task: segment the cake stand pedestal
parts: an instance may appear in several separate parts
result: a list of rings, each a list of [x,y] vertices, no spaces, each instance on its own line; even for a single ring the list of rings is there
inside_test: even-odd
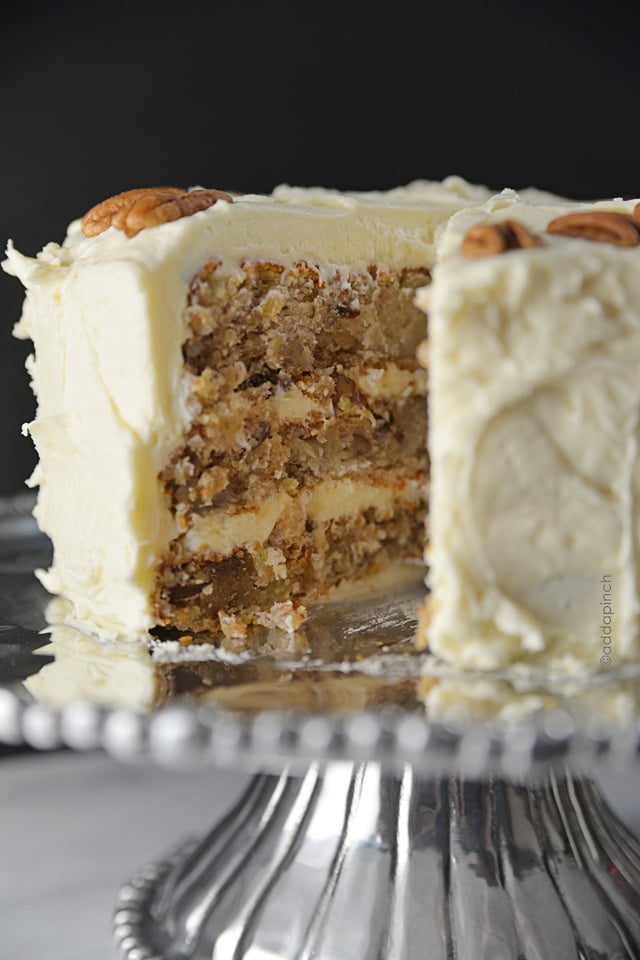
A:
[[[484,781],[418,775],[411,765],[386,773],[378,762],[311,764],[303,775],[256,775],[236,807],[200,842],[187,844],[169,860],[143,868],[119,893],[114,920],[115,941],[121,960],[380,960],[629,960],[640,958],[640,846],[608,809],[592,781],[552,768],[538,781],[516,785],[492,776]]]

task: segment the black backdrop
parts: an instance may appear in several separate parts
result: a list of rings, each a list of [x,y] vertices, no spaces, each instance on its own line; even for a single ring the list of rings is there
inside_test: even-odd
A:
[[[384,188],[419,177],[438,178],[454,172],[495,187],[535,185],[579,198],[640,194],[640,49],[631,4],[539,1],[534,7],[504,0],[437,0],[420,4],[403,2],[241,3],[157,2],[110,4],[31,1],[4,11],[0,23],[0,241],[12,236],[20,250],[33,254],[49,239],[62,239],[67,222],[104,197],[130,187],[166,183],[266,192],[279,182],[347,188]],[[15,492],[34,464],[31,443],[19,436],[19,424],[32,415],[32,404],[22,363],[29,349],[9,336],[23,297],[17,280],[0,277],[0,494]]]

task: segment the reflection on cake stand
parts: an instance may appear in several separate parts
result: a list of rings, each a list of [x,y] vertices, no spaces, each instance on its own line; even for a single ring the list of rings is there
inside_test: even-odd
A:
[[[74,661],[71,637],[62,630],[57,665],[48,675],[59,692],[66,659],[74,679],[60,701],[46,696],[46,668],[41,674],[38,702],[18,683],[35,670],[35,607],[42,602],[24,563],[30,545],[20,543],[21,566],[3,556],[0,589],[0,740],[45,747],[101,748],[126,761],[148,758],[167,766],[238,766],[255,772],[249,788],[231,812],[203,839],[186,843],[172,857],[141,869],[119,893],[114,920],[115,945],[122,960],[217,960],[305,958],[341,960],[430,958],[614,960],[640,957],[640,847],[608,809],[591,778],[596,770],[625,770],[638,761],[638,672],[611,673],[580,682],[526,674],[475,678],[448,674],[411,650],[416,583],[384,596],[326,607],[310,623],[305,645],[238,659],[185,651],[173,659],[131,646],[129,654],[138,681],[126,688],[126,654],[78,637]],[[108,703],[109,662],[126,697]],[[332,662],[322,650],[328,636],[345,653]]]

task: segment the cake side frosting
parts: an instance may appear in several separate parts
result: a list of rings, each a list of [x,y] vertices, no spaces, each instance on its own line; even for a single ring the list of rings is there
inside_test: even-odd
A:
[[[94,622],[108,632],[117,631],[119,621],[137,633],[151,626],[146,595],[151,588],[153,574],[150,556],[173,534],[174,522],[160,506],[152,479],[177,441],[188,418],[178,366],[180,357],[172,315],[158,303],[153,276],[135,264],[57,264],[51,260],[43,266],[10,251],[10,263],[28,288],[24,314],[15,334],[33,339],[37,351],[27,364],[38,400],[37,418],[25,428],[34,439],[40,458],[30,484],[40,486],[35,518],[56,545],[53,568],[39,575],[48,590],[68,596],[76,608],[76,617]]]
[[[452,664],[489,670],[517,660],[541,660],[570,668],[578,662],[596,669],[638,658],[639,556],[640,551],[638,432],[640,405],[640,246],[620,247],[613,243],[547,233],[548,223],[573,211],[632,214],[638,201],[605,201],[594,204],[525,203],[509,192],[489,201],[482,209],[456,214],[444,230],[434,284],[418,294],[418,302],[429,311],[429,386],[431,471],[429,573],[430,594],[420,640]],[[474,259],[459,252],[462,241],[477,224],[501,224],[508,220],[522,225],[542,245]]]

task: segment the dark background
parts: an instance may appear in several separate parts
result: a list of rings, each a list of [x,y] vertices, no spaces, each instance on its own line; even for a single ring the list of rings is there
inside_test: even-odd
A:
[[[540,2],[534,7],[504,2],[354,2],[231,4],[176,2],[94,4],[86,2],[30,3],[4,10],[0,24],[0,241],[12,236],[21,251],[33,254],[51,239],[62,240],[66,224],[101,199],[123,189],[153,184],[200,185],[249,191],[267,191],[280,182],[348,188],[385,188],[420,177],[437,179],[453,172],[494,187],[534,185],[578,198],[640,194],[639,45],[632,5]],[[19,424],[34,412],[23,364],[28,348],[9,336],[23,297],[17,280],[0,276],[0,495],[17,491],[34,464],[31,442],[20,437]]]

